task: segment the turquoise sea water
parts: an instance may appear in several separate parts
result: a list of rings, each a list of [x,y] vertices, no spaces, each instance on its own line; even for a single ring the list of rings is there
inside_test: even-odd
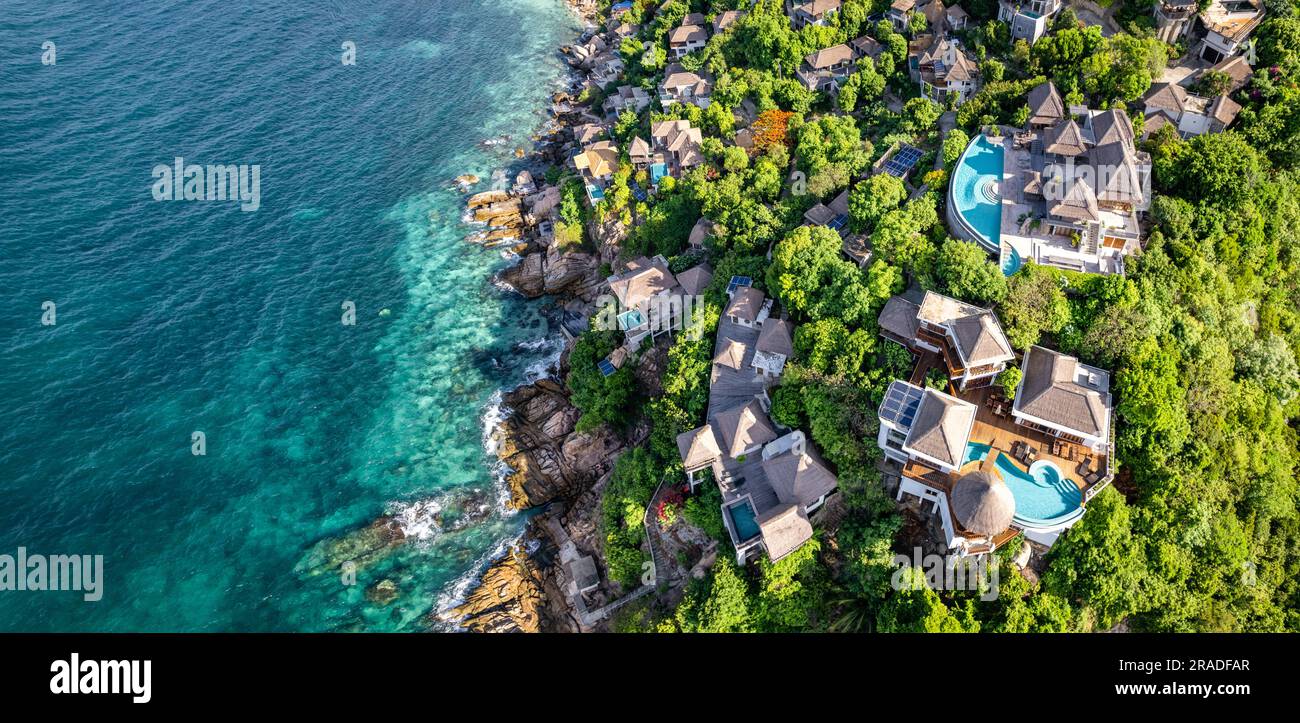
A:
[[[0,553],[104,554],[104,600],[86,604],[77,593],[0,592],[0,630],[422,630],[429,611],[447,603],[523,521],[499,507],[499,488],[481,441],[495,390],[521,382],[555,352],[541,309],[487,283],[503,257],[464,242],[463,199],[447,182],[462,172],[490,178],[545,120],[543,109],[564,71],[553,50],[575,34],[576,21],[559,0],[502,3],[431,0],[225,3],[84,3],[22,0],[0,14],[0,301]],[[151,169],[178,156],[198,164],[260,164],[261,209],[247,214],[230,202],[155,202]],[[316,543],[361,527],[385,512],[400,514],[413,541],[361,571],[355,586],[295,569]],[[369,603],[362,590],[382,577],[396,582],[402,596],[388,607]],[[42,303],[57,304],[57,324],[41,326]],[[191,455],[192,432],[206,434],[206,456]],[[41,65],[42,42],[55,42],[57,64]],[[356,66],[340,62],[346,39],[357,44]],[[341,324],[343,301],[356,304],[356,326]],[[477,504],[491,505],[485,520],[465,515]]]
[[[995,185],[1001,181],[1003,170],[1003,151],[1001,145],[990,142],[985,136],[979,135],[970,144],[959,161],[952,177],[952,197],[958,213],[979,235],[981,243],[989,250],[996,251],[1000,247],[1001,211],[1001,197]]]

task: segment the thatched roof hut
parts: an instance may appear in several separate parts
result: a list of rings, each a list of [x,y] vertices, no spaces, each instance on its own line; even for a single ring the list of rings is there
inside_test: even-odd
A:
[[[1015,501],[1012,493],[999,475],[982,470],[977,470],[961,476],[954,484],[950,499],[952,512],[957,522],[964,530],[991,537],[1005,531],[1011,525],[1015,511]]]

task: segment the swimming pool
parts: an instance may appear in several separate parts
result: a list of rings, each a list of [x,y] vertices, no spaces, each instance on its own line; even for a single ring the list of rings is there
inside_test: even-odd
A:
[[[1003,173],[1003,150],[1000,143],[994,143],[981,134],[973,140],[958,161],[950,186],[949,203],[961,223],[956,224],[960,228],[991,252],[1000,251],[1001,211],[1001,195],[999,186]]]
[[[963,466],[972,462],[984,460],[991,449],[991,445],[979,443],[971,442],[967,445],[962,462]]]
[[[730,516],[739,542],[743,542],[760,535],[760,529],[757,523],[753,507],[749,501],[745,501],[726,507]]]
[[[1009,277],[1016,273],[1022,265],[1022,259],[1015,247],[1008,244],[1004,247],[1004,251],[1001,262],[1001,269],[1004,275]]]
[[[1027,472],[1023,470],[1010,458],[1000,452],[996,465],[1002,478],[1011,490],[1015,500],[1015,522],[1021,526],[1036,527],[1046,527],[1062,523],[1081,513],[1082,495],[1077,486],[1064,476],[1056,464],[1047,460],[1040,460],[1033,463]]]

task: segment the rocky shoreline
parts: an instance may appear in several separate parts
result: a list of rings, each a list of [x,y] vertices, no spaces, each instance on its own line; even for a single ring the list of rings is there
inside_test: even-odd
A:
[[[586,628],[569,602],[571,581],[560,558],[586,555],[603,559],[599,535],[600,491],[626,441],[606,426],[582,433],[575,429],[579,416],[564,385],[573,341],[570,333],[554,377],[546,377],[502,393],[500,422],[490,433],[490,446],[506,469],[510,508],[520,510],[544,508],[530,518],[523,536],[487,567],[480,580],[454,608],[433,613],[431,622],[450,623],[470,632],[575,632]],[[495,190],[473,194],[466,200],[471,219],[487,227],[467,240],[491,247],[508,247],[520,260],[497,274],[495,281],[530,299],[548,297],[554,300],[564,322],[584,329],[605,278],[600,268],[616,261],[626,230],[616,221],[603,224],[592,221],[585,230],[594,248],[566,248],[557,243],[552,232],[560,204],[560,189],[536,178],[531,170],[521,170],[509,191]],[[567,46],[561,49],[574,69],[568,89],[552,96],[552,123],[534,139],[534,152],[520,156],[524,168],[540,170],[553,165],[563,166],[578,145],[572,129],[597,120],[578,100],[577,90],[586,82],[582,66]],[[581,40],[600,30],[590,23],[597,17],[593,4],[567,0],[588,25]],[[462,190],[470,190],[469,179],[457,179]],[[647,365],[656,366],[654,355],[647,355]]]

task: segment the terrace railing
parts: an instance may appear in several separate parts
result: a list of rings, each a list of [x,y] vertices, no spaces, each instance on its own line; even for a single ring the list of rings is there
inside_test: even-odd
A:
[[[1099,492],[1112,482],[1114,475],[1115,437],[1115,430],[1113,420],[1108,435],[1105,473],[1099,481],[1085,490],[1083,502],[1085,505]]]

